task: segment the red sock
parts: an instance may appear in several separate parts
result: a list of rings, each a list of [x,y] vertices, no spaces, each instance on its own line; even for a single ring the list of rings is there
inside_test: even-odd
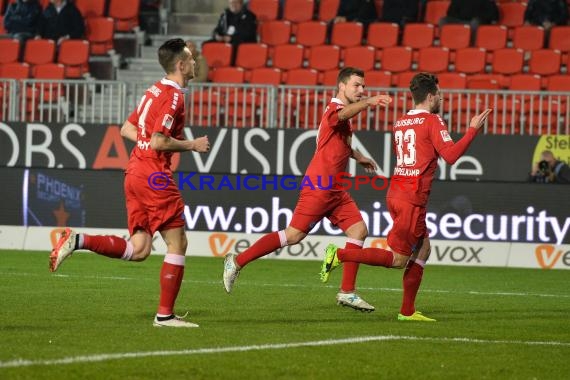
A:
[[[168,253],[165,257],[160,275],[160,298],[158,310],[158,314],[166,316],[173,314],[174,304],[180,288],[184,273],[185,256]]]
[[[360,249],[337,249],[337,255],[340,261],[345,263],[349,262],[353,262],[376,266],[392,267],[393,261],[393,252],[379,248],[364,248]]]
[[[401,308],[400,313],[403,315],[408,316],[412,315],[415,311],[415,299],[420,286],[423,274],[424,268],[420,265],[413,261],[409,261],[404,273],[403,278],[403,299]]]
[[[354,292],[355,288],[356,279],[359,267],[359,263],[355,262],[345,262],[343,265],[341,288],[341,292]],[[364,242],[353,239],[349,239],[346,243],[344,249],[361,249]]]
[[[87,249],[96,253],[107,257],[119,259],[124,257],[128,260],[132,254],[132,247],[129,255],[128,242],[124,239],[116,236],[106,235],[93,235],[81,234],[77,236],[79,240],[78,249]]]
[[[242,253],[237,256],[236,262],[241,269],[243,267],[250,262],[268,254],[283,246],[287,245],[284,231],[280,231],[278,232],[273,232],[265,235],[255,242],[252,246]]]

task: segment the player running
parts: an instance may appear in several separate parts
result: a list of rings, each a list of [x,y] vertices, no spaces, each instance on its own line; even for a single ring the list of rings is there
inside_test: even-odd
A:
[[[431,251],[426,222],[426,208],[438,157],[442,157],[448,164],[453,164],[464,154],[492,110],[488,109],[473,118],[465,135],[455,144],[451,138],[445,124],[439,115],[442,100],[437,77],[427,73],[419,73],[412,78],[410,86],[415,108],[395,122],[393,129],[393,148],[396,155],[396,166],[386,198],[388,208],[393,221],[393,226],[387,237],[388,249],[373,248],[355,249],[340,249],[332,244],[327,247],[321,270],[321,281],[327,282],[331,271],[342,263],[351,265],[358,263],[391,268],[406,268],[403,277],[403,300],[398,319],[405,321],[435,321],[415,309],[415,298],[421,283],[424,267]]]
[[[130,240],[114,236],[94,236],[77,233],[66,227],[50,256],[50,271],[55,272],[64,260],[76,250],[85,249],[107,257],[132,261],[143,261],[150,255],[153,235],[158,230],[168,247],[160,275],[160,297],[158,309],[153,324],[158,327],[198,327],[198,325],[184,320],[174,314],[173,309],[181,284],[184,273],[187,244],[183,215],[184,202],[172,176],[170,165],[172,153],[186,151],[207,152],[210,147],[207,136],[191,140],[184,139],[183,134],[185,111],[183,90],[194,75],[195,62],[183,39],[172,39],[165,42],[158,50],[158,59],[167,75],[147,90],[138,105],[121,128],[122,136],[136,143],[129,160],[124,181]]]
[[[375,162],[351,147],[352,132],[350,119],[367,108],[382,105],[387,106],[392,100],[388,95],[379,95],[367,98],[363,97],[365,84],[363,71],[352,67],[346,67],[339,72],[337,80],[338,92],[325,109],[319,128],[315,153],[306,171],[305,178],[308,177],[316,189],[303,186],[289,226],[283,230],[266,234],[240,255],[227,254],[224,262],[223,281],[225,289],[230,294],[235,281],[243,267],[255,260],[272,252],[278,248],[296,244],[303,240],[314,226],[325,217],[342,229],[348,238],[345,247],[349,249],[361,248],[368,233],[366,225],[355,202],[342,185],[336,181],[337,174],[344,172],[349,159],[352,158],[362,165],[367,172],[375,172],[377,167]],[[355,293],[355,286],[358,264],[355,262],[344,266],[342,284],[336,298],[338,304],[364,311],[373,311],[374,307],[367,303]]]

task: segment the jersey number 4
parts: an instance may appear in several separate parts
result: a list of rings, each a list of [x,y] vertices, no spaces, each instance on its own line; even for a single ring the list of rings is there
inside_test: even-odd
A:
[[[400,130],[396,131],[394,134],[397,150],[397,166],[402,166],[402,164],[406,166],[414,166],[416,163],[416,151],[415,147],[416,137],[415,131],[413,129],[409,129],[404,131]]]

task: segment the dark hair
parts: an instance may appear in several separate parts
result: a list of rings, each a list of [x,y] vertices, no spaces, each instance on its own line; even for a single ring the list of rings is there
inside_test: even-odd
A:
[[[341,82],[346,84],[352,75],[355,75],[364,78],[364,74],[363,70],[357,68],[351,67],[343,67],[345,68],[341,69],[338,75],[337,80],[337,87]]]
[[[437,76],[429,73],[422,72],[415,75],[412,79],[410,83],[410,89],[415,104],[419,104],[425,101],[428,94],[436,95],[437,91],[438,80]]]
[[[185,41],[179,38],[176,38],[165,41],[158,50],[158,59],[160,64],[163,68],[167,74],[171,73],[175,71],[175,65],[177,61],[183,58],[182,56],[184,53],[184,49],[186,45]]]

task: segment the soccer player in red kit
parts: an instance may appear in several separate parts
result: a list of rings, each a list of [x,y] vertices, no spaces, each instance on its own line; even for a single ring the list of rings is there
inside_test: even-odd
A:
[[[289,226],[283,230],[267,234],[240,255],[228,254],[225,259],[223,277],[225,289],[229,293],[241,269],[250,262],[268,254],[281,247],[296,244],[305,238],[310,230],[325,217],[343,230],[348,238],[345,248],[361,248],[368,232],[357,205],[345,189],[337,181],[337,174],[344,172],[349,159],[353,158],[369,172],[375,172],[377,168],[375,162],[351,147],[352,132],[350,119],[365,109],[379,105],[387,105],[392,101],[388,95],[379,95],[363,99],[364,89],[364,74],[362,70],[346,67],[340,71],[337,80],[338,92],[325,109],[319,128],[315,153],[306,171],[305,178],[309,178],[314,187],[303,186]],[[355,293],[355,286],[358,263],[353,263],[344,267],[341,289],[337,296],[337,303],[364,311],[373,311],[374,307],[368,304]]]
[[[492,110],[488,109],[473,118],[465,135],[455,144],[451,138],[445,124],[439,115],[442,100],[437,77],[427,73],[419,73],[412,78],[410,86],[415,108],[395,122],[393,129],[393,146],[396,157],[396,164],[390,186],[386,196],[388,209],[393,220],[393,226],[387,237],[388,249],[373,248],[355,249],[339,249],[332,244],[327,247],[324,261],[321,268],[321,281],[327,282],[330,272],[342,262],[345,264],[360,263],[391,268],[406,268],[403,277],[403,301],[397,320],[436,321],[415,310],[415,298],[421,282],[423,270],[431,250],[426,223],[426,208],[438,157],[442,157],[448,164],[453,164],[464,154]]]
[[[183,90],[194,75],[195,62],[183,39],[172,39],[165,42],[158,50],[158,58],[167,75],[148,89],[138,105],[121,128],[122,136],[136,143],[127,166],[124,184],[130,240],[115,236],[98,236],[79,234],[66,227],[50,256],[50,271],[55,272],[61,263],[77,249],[86,249],[107,257],[133,261],[143,261],[150,255],[153,235],[158,230],[165,241],[168,250],[160,274],[160,297],[158,309],[153,324],[157,326],[178,327],[198,327],[198,325],[184,320],[174,314],[173,310],[183,277],[187,244],[185,233],[185,222],[183,218],[184,202],[172,176],[170,165],[173,152],[195,151],[206,152],[210,149],[206,135],[190,141],[183,137],[185,111]]]

